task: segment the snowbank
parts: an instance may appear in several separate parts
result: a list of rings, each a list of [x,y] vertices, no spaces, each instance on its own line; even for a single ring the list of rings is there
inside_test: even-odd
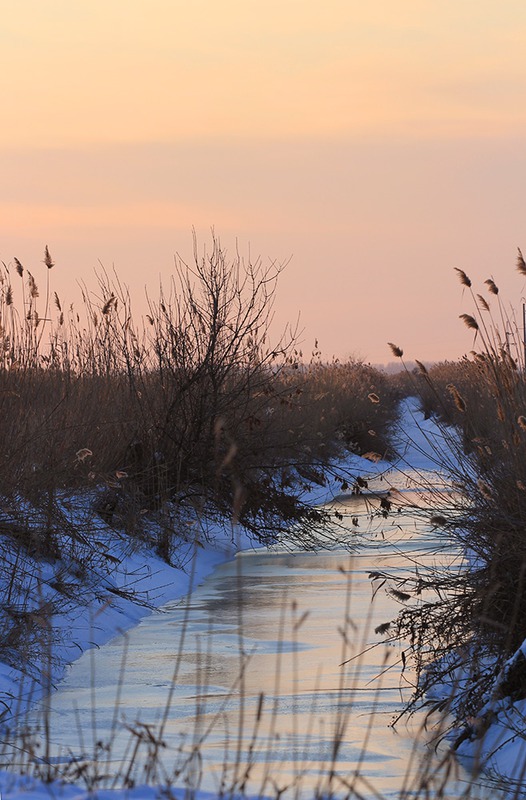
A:
[[[90,534],[100,538],[105,552],[97,585],[82,584],[83,597],[62,598],[59,612],[53,615],[54,642],[52,684],[59,680],[67,665],[89,647],[100,646],[116,635],[135,625],[149,611],[186,594],[203,580],[219,563],[230,558],[239,550],[255,546],[246,532],[226,521],[222,523],[188,519],[188,542],[182,536],[178,552],[178,566],[169,566],[152,552],[151,546],[138,543],[133,547],[101,522]],[[342,491],[342,485],[356,476],[389,481],[389,473],[397,469],[417,479],[424,476],[437,482],[437,470],[442,469],[447,479],[448,465],[453,466],[459,453],[449,448],[434,420],[425,420],[416,399],[412,398],[401,403],[401,415],[396,434],[396,445],[400,454],[396,462],[374,461],[351,454],[331,468],[325,485],[306,488],[301,499],[314,505],[328,502]],[[457,753],[473,767],[481,765],[491,773],[521,780],[526,759],[526,750],[523,732],[526,728],[526,697],[515,701],[503,697],[488,702],[485,730],[473,726],[473,736],[465,738]],[[72,785],[41,784],[31,779],[0,771],[0,790],[3,800],[47,800],[50,796],[73,800],[84,800],[95,795]],[[44,690],[43,686],[28,681],[22,670],[0,664],[0,700],[6,709],[11,709],[23,685],[27,702],[35,700]],[[160,795],[160,788],[137,787],[132,790],[96,790],[97,800],[152,800]],[[52,597],[56,564],[36,567],[41,602],[43,598]],[[209,792],[195,792],[196,800],[212,800]],[[187,796],[185,789],[171,792],[173,797],[182,800]],[[21,597],[38,584],[29,582],[29,586],[19,587]],[[41,668],[44,673],[47,668],[47,656],[43,651]],[[16,708],[22,712],[25,703]]]

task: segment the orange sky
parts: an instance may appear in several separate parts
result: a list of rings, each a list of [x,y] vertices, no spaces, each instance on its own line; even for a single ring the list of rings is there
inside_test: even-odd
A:
[[[515,301],[526,289],[513,272],[516,246],[526,246],[525,206],[526,164],[526,4],[521,0],[429,0],[378,0],[373,4],[347,0],[221,0],[143,0],[21,0],[3,9],[0,31],[2,122],[0,129],[0,259],[9,262],[15,256],[36,273],[46,243],[55,259],[54,288],[75,300],[77,279],[89,283],[99,260],[130,284],[140,309],[145,285],[153,295],[160,276],[168,276],[175,252],[190,255],[193,225],[204,243],[212,225],[224,244],[280,261],[291,260],[283,276],[276,309],[277,324],[300,317],[306,352],[317,336],[325,356],[357,354],[374,361],[390,360],[386,340],[400,342],[409,356],[424,359],[455,357],[471,348],[472,341],[457,316],[469,308],[452,271],[459,265],[480,282],[491,274]]]

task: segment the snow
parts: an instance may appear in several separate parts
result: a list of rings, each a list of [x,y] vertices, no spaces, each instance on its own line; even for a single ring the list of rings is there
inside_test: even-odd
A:
[[[54,641],[51,685],[59,681],[67,665],[89,648],[98,647],[136,624],[151,609],[185,595],[201,582],[217,565],[233,556],[237,551],[253,547],[253,542],[245,531],[227,520],[211,522],[197,517],[188,519],[188,542],[182,541],[178,553],[179,565],[170,566],[153,553],[151,547],[139,542],[133,547],[99,519],[95,528],[87,497],[64,503],[64,513],[72,524],[89,529],[90,535],[98,537],[104,552],[92,583],[82,583],[82,596],[57,597],[53,584],[57,576],[57,564],[28,564],[25,581],[17,588],[19,602],[34,597],[36,605],[50,599],[58,606],[53,618]],[[424,420],[415,398],[402,401],[400,420],[396,436],[400,456],[395,463],[368,460],[352,454],[334,466],[325,486],[305,489],[302,499],[309,504],[323,504],[342,492],[342,481],[354,475],[382,481],[395,469],[412,476],[436,476],[440,467],[447,481],[449,466],[453,471],[459,451],[449,449],[437,425],[431,420]],[[491,774],[520,779],[526,762],[526,749],[522,731],[526,729],[526,700],[511,703],[510,698],[487,703],[494,719],[482,737],[462,742],[458,755],[472,766],[482,764]],[[74,785],[45,784],[28,777],[0,770],[0,800],[48,800],[53,797],[69,800],[87,800],[95,797],[99,800],[152,800],[160,796],[160,788],[143,786],[127,790],[97,790],[95,795]],[[20,668],[0,663],[0,712],[22,713],[27,705],[41,697],[46,688],[27,678],[27,665],[20,662]],[[73,565],[61,563],[62,577],[74,581]],[[187,790],[171,790],[170,796],[180,800],[188,797]],[[197,790],[192,796],[197,800],[208,800],[214,795]],[[8,542],[4,548],[7,561],[14,556]],[[42,652],[41,670],[47,669],[46,653]]]
[[[526,797],[524,786],[526,779],[526,700],[512,701],[509,697],[496,699],[506,670],[521,655],[526,657],[526,641],[515,655],[510,658],[502,673],[496,677],[488,702],[480,711],[476,720],[468,721],[474,733],[459,745],[456,754],[460,761],[475,773],[482,771],[494,781],[500,797]],[[432,419],[424,420],[415,398],[410,398],[402,404],[401,421],[398,442],[403,454],[399,466],[406,464],[408,469],[417,470],[420,474],[452,471],[454,475],[456,465],[462,453],[460,439],[457,447],[451,448],[450,443],[455,440],[450,429],[446,441],[441,431]],[[434,688],[434,697],[450,698],[452,689],[459,691],[472,677],[468,668],[460,666],[452,674],[450,684]],[[461,732],[457,731],[452,734],[452,740]],[[455,661],[455,655],[451,653],[451,661]],[[469,466],[464,463],[463,470]]]
[[[137,624],[145,615],[171,601],[184,597],[221,563],[232,558],[236,552],[256,547],[248,532],[228,519],[186,512],[173,521],[175,529],[182,531],[176,550],[177,565],[169,565],[154,553],[151,543],[122,536],[93,512],[94,495],[65,495],[59,501],[65,530],[56,534],[63,552],[77,551],[77,557],[42,560],[32,558],[7,537],[0,538],[3,549],[4,571],[0,580],[8,581],[16,561],[18,579],[8,594],[12,607],[35,615],[36,631],[25,658],[12,659],[12,664],[0,663],[0,720],[9,725],[62,679],[68,665],[90,648],[99,647]],[[343,481],[351,482],[354,475],[379,474],[390,466],[384,462],[378,464],[353,455],[334,464],[325,486],[305,486],[301,500],[310,505],[323,504],[341,491]],[[0,770],[1,800],[59,797],[80,799],[90,796],[87,791],[71,785],[44,784],[34,779]],[[156,788],[141,787],[126,791],[97,790],[97,798],[154,798],[160,793]],[[38,510],[21,500],[18,519],[38,532],[42,527],[42,518]],[[194,796],[199,800],[207,800],[211,795],[202,790]],[[81,577],[77,568],[88,559],[88,568]],[[52,607],[53,615],[41,616],[41,608]],[[9,514],[0,509],[3,522],[9,522]],[[156,530],[153,521],[151,534],[154,541]],[[184,789],[173,796],[186,796]],[[61,536],[70,546],[62,546]]]
[[[109,561],[102,560],[96,574],[87,576],[77,589],[76,595],[64,598],[52,587],[58,566],[44,563],[33,564],[19,593],[20,597],[32,597],[36,604],[51,600],[57,609],[52,618],[53,634],[53,670],[49,680],[53,686],[60,680],[66,666],[91,647],[99,647],[117,635],[136,625],[146,613],[188,593],[197,585],[221,562],[231,558],[237,550],[252,547],[246,531],[234,529],[226,520],[223,525],[210,523],[197,519],[193,523],[193,540],[180,543],[177,552],[179,566],[171,566],[156,555],[149,546],[139,543],[132,549],[128,541],[117,535],[108,526],[92,517],[90,523],[92,535],[96,534],[104,543]],[[27,698],[33,703],[42,693],[43,689],[15,668],[0,663],[0,704],[11,707],[10,698],[17,697],[17,711],[22,714],[26,704],[18,702],[20,686],[24,684]],[[43,672],[47,670],[47,648],[43,646],[42,650]],[[86,520],[77,517],[77,523],[82,529],[86,524]],[[82,512],[77,508],[77,516]]]
[[[76,592],[66,598],[54,588],[57,569],[61,570],[62,579],[74,580],[74,564],[37,562],[29,558],[14,599],[36,609],[47,600],[54,603],[55,612],[52,617],[52,659],[49,663],[47,620],[38,649],[39,656],[32,655],[32,676],[26,664],[19,669],[0,663],[0,700],[3,722],[9,723],[13,716],[22,716],[27,708],[44,695],[47,687],[37,680],[36,674],[45,675],[51,663],[50,686],[57,685],[69,664],[90,648],[99,647],[138,623],[144,615],[168,602],[185,596],[219,564],[232,558],[237,551],[255,546],[245,530],[226,521],[215,522],[199,517],[186,521],[188,529],[188,541],[181,540],[177,549],[178,566],[171,566],[157,556],[149,545],[139,542],[133,545],[91,514],[84,497],[74,504],[68,499],[71,521],[82,530],[89,526],[90,535],[97,538],[106,555],[97,562],[98,569],[76,584]],[[87,791],[74,786],[55,783],[45,784],[26,776],[17,776],[10,772],[0,771],[0,797],[5,800],[59,797],[69,800],[92,797]],[[159,795],[159,789],[141,787],[125,791],[97,790],[96,798],[153,798]],[[7,539],[3,544],[8,563],[10,554],[10,544]],[[207,800],[211,795],[200,791],[199,800]],[[174,796],[185,797],[183,790]]]
[[[158,800],[161,796],[172,800],[188,800],[188,790],[184,788],[179,789],[170,787],[169,792],[162,793],[159,787],[139,786],[129,789],[97,789],[95,793],[85,790],[73,785],[56,782],[42,783],[25,776],[16,777],[4,771],[0,771],[0,783],[2,800],[49,800],[54,797],[58,800]],[[217,800],[217,794],[197,789],[192,795],[195,800]],[[266,800],[262,797],[258,796],[258,800]],[[236,800],[235,794],[230,800]]]

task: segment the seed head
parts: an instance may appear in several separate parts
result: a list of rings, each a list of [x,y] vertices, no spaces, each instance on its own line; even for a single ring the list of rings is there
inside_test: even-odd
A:
[[[391,622],[387,622],[380,625],[375,628],[375,633],[378,634],[382,635],[388,631],[391,626]]]
[[[493,279],[487,279],[484,284],[488,286],[488,291],[494,295],[498,295],[499,291],[499,290]]]
[[[111,309],[111,308],[114,303],[115,299],[115,295],[113,293],[108,300],[107,300],[102,308],[102,313],[103,315],[107,315]]]
[[[31,298],[35,298],[39,296],[38,288],[35,280],[32,274],[28,271],[28,277],[29,289]]]
[[[490,309],[489,305],[483,296],[479,294],[477,294],[477,298],[483,310],[487,311],[491,310]]]
[[[452,397],[456,407],[460,412],[464,413],[466,410],[466,405],[465,401],[458,390],[455,385],[451,384],[447,384],[447,388]]]
[[[390,594],[398,600],[402,602],[404,602],[410,599],[411,599],[411,595],[407,593],[393,588],[393,589],[390,590]]]
[[[458,274],[461,284],[469,288],[473,285],[472,284],[471,281],[467,275],[462,269],[458,268],[454,268]]]
[[[389,346],[393,355],[398,358],[402,358],[403,356],[403,350],[399,347],[391,342],[388,342],[388,346]]]
[[[45,253],[44,262],[48,269],[50,269],[55,265],[50,255],[49,250],[47,244],[45,247]]]
[[[463,320],[463,321],[467,327],[476,331],[479,331],[479,326],[475,318],[467,314],[463,314],[458,317]]]

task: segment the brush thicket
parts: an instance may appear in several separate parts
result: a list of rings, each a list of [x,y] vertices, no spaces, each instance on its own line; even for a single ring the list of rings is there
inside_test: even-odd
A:
[[[460,689],[456,686],[454,707],[458,720],[477,713],[495,679],[495,675],[526,638],[526,387],[523,338],[513,315],[504,309],[495,280],[487,279],[485,296],[475,294],[468,275],[457,269],[461,283],[470,292],[474,314],[461,314],[462,323],[474,334],[474,350],[458,362],[443,362],[427,369],[421,365],[408,376],[427,416],[434,415],[440,423],[445,451],[454,455],[440,465],[451,479],[454,490],[444,507],[444,498],[437,498],[443,507],[433,523],[460,542],[467,552],[464,568],[454,574],[438,575],[428,587],[435,592],[435,599],[417,603],[402,613],[398,621],[400,634],[409,637],[421,671],[421,680],[417,698],[421,698],[436,684],[446,680],[453,688],[460,666],[471,679]],[[513,698],[526,697],[526,670],[521,684]],[[412,590],[417,597],[422,588],[416,580]],[[519,255],[519,271],[526,273]]]
[[[51,563],[67,560],[82,575],[100,559],[100,547],[93,547],[88,517],[128,538],[149,541],[163,558],[176,562],[178,543],[189,531],[183,520],[204,513],[242,522],[259,540],[268,541],[285,529],[307,547],[319,540],[326,514],[301,502],[302,489],[324,481],[334,459],[347,449],[386,452],[389,426],[395,415],[395,397],[381,373],[359,362],[322,364],[317,348],[306,365],[293,330],[273,342],[270,329],[280,265],[245,261],[237,254],[230,259],[215,238],[210,249],[200,255],[196,244],[193,264],[177,260],[172,282],[150,304],[143,320],[134,316],[131,297],[118,278],[100,271],[94,291],[82,285],[82,301],[78,308],[51,291],[50,280],[54,264],[46,247],[44,285],[17,260],[0,270],[0,528],[15,556],[4,564],[4,585],[10,586],[12,563],[22,563],[28,554]],[[74,506],[80,505],[85,521],[79,525]],[[381,402],[371,403],[373,393]]]

